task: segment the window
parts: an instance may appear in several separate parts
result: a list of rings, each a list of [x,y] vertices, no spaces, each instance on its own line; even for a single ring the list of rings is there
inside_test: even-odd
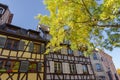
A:
[[[18,72],[20,64],[18,63],[20,62],[12,61],[0,60],[0,72]]]
[[[4,48],[5,42],[6,42],[6,38],[4,37],[0,37],[0,48]]]
[[[18,40],[11,39],[7,39],[7,41],[5,47],[7,49],[18,50],[19,42]]]
[[[41,51],[40,49],[41,53],[43,53],[45,52],[45,44],[43,43],[41,43]]]
[[[95,52],[93,55],[93,59],[96,60],[98,60],[97,55]]]
[[[74,74],[74,73],[78,73],[76,71],[76,65],[74,64],[70,64],[70,72]]]
[[[83,73],[84,74],[88,74],[88,70],[87,65],[82,65]]]
[[[20,34],[26,36],[27,34],[27,30],[25,29],[20,29]]]
[[[7,32],[16,33],[18,32],[18,30],[14,28],[7,28],[6,30]]]
[[[36,63],[30,63],[29,66],[29,72],[36,72]]]
[[[62,66],[60,62],[54,62],[54,72],[57,73],[61,73],[62,71]]]
[[[34,47],[33,52],[38,53],[40,53],[40,44],[34,44]]]
[[[40,36],[38,34],[31,32],[30,33],[30,37],[34,38],[38,38]]]
[[[21,60],[20,65],[19,71],[22,72],[28,72],[29,68],[29,62],[27,61],[22,61]]]
[[[67,51],[69,55],[73,55],[73,49],[72,51],[69,47],[67,50]]]
[[[101,65],[98,63],[96,65],[96,70],[98,71],[102,71]]]
[[[37,71],[40,72],[42,71],[42,67],[43,63],[39,62],[37,66]]]
[[[28,49],[29,52],[40,53],[44,53],[45,49],[45,45],[43,43],[39,44],[31,42],[29,44],[29,51]]]
[[[4,12],[4,10],[1,6],[0,8],[0,14],[3,14]]]
[[[83,53],[80,51],[78,51],[79,56],[83,56]]]

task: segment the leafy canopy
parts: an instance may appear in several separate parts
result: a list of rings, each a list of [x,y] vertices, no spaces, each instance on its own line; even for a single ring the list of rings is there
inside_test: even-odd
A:
[[[111,50],[112,50],[113,47],[119,47],[120,45],[120,29],[116,27],[117,27],[116,24],[118,24],[120,16],[119,17],[120,7],[120,0],[44,0],[44,4],[46,5],[46,9],[51,13],[48,15],[42,15],[40,14],[36,17],[40,20],[39,24],[43,24],[50,27],[50,33],[52,37],[48,46],[52,46],[57,48],[60,47],[60,43],[61,43],[65,40],[69,40],[71,44],[71,48],[74,49],[80,49],[85,46],[87,47],[87,51],[85,52],[89,52],[92,51],[95,47],[100,48],[105,48]],[[113,26],[116,26],[114,28]],[[107,25],[107,29],[106,27]]]
[[[120,76],[120,69],[117,69],[117,72]]]

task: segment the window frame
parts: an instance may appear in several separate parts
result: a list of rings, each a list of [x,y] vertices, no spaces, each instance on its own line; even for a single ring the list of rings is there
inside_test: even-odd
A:
[[[88,68],[87,64],[82,64],[83,75],[84,74],[89,74]],[[86,67],[86,71],[85,69]]]
[[[102,71],[102,65],[100,63],[96,63],[96,67],[95,65],[97,71],[100,72]]]
[[[70,73],[75,74],[77,73],[76,64],[71,63],[69,64],[70,68]]]
[[[78,50],[78,55],[80,56],[84,56],[82,52],[83,51]]]
[[[21,41],[14,39],[8,38],[6,41],[5,45],[5,49],[15,50],[19,50],[19,42]],[[16,43],[17,43],[17,44],[16,45]]]
[[[98,57],[96,53],[93,54],[93,59],[96,60],[98,60]]]
[[[6,27],[6,29],[5,30],[10,33],[18,33],[18,29],[13,27]]]
[[[33,43],[33,52],[36,53],[41,53],[41,44]]]
[[[60,62],[55,61],[54,64],[54,72],[60,74],[58,73],[62,73],[62,63]],[[56,65],[57,65],[57,66],[56,67]]]
[[[73,50],[71,48],[67,48],[67,51],[68,55],[73,55]]]

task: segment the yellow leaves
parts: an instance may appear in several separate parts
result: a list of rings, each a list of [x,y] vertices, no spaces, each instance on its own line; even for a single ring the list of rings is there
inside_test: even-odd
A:
[[[106,19],[114,20],[115,18],[116,17],[112,14],[115,13],[119,10],[120,4],[120,0],[104,0],[104,3],[98,6],[95,0],[44,0],[46,7],[49,10],[50,14],[51,15],[47,16],[39,15],[38,18],[40,20],[40,24],[42,24],[46,25],[50,27],[50,33],[52,37],[49,44],[48,43],[48,47],[51,46],[56,47],[54,46],[58,47],[60,46],[60,42],[61,44],[65,38],[69,39],[71,42],[72,48],[75,49],[76,49],[77,45],[82,44],[89,45],[91,41],[90,38],[91,34],[97,35],[98,36],[100,35],[99,30],[92,33],[92,29],[96,29],[97,28],[92,25],[97,25],[99,21],[106,21],[107,23]],[[64,30],[64,26],[69,26],[69,28],[68,30]],[[119,4],[117,3],[118,1],[119,3]],[[55,49],[56,50],[59,48]]]
[[[117,69],[117,72],[120,76],[120,69]]]

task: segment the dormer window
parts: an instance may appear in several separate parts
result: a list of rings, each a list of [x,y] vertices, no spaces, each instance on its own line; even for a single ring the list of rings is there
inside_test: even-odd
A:
[[[33,30],[28,30],[28,33],[31,38],[39,38],[39,32],[37,32]]]
[[[18,30],[17,29],[8,27],[6,30],[8,32],[13,33],[17,33]]]
[[[0,14],[3,14],[4,12],[4,8],[0,7]]]
[[[30,35],[30,37],[34,38],[38,38],[38,34],[34,33],[31,32]]]

